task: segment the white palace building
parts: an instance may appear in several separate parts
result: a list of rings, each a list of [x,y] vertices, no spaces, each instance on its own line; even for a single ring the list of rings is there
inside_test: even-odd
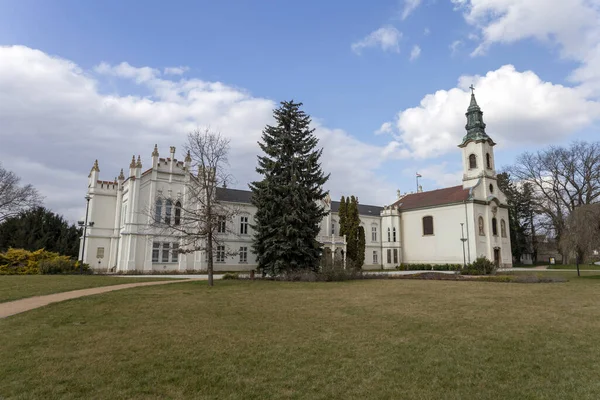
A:
[[[422,191],[398,196],[395,202],[386,206],[359,205],[360,221],[366,233],[365,269],[392,269],[402,263],[460,264],[473,261],[480,256],[486,257],[502,267],[512,267],[512,259],[508,220],[507,198],[497,186],[493,147],[495,143],[486,133],[481,110],[472,94],[467,113],[466,134],[459,146],[463,163],[463,177],[461,185],[430,191]],[[99,169],[97,160],[90,171],[87,195],[89,199],[88,219],[93,225],[89,224],[83,245],[84,261],[94,269],[120,271],[205,271],[207,267],[207,255],[200,251],[190,254],[178,253],[178,237],[163,237],[151,234],[153,218],[146,210],[152,208],[161,213],[166,223],[177,223],[185,186],[189,182],[191,161],[188,157],[183,161],[175,160],[175,148],[171,146],[169,157],[161,159],[155,146],[150,169],[143,170],[140,156],[132,160],[127,178],[123,173],[114,181],[99,180]],[[216,271],[244,271],[256,268],[256,260],[251,250],[253,232],[250,225],[256,209],[251,203],[251,191],[218,187],[217,199],[241,212],[229,222],[225,240],[227,248],[217,247],[214,257]],[[328,198],[322,204],[330,213],[322,219],[319,239],[324,247],[338,253],[346,247],[344,237],[338,237],[338,213],[339,203]]]

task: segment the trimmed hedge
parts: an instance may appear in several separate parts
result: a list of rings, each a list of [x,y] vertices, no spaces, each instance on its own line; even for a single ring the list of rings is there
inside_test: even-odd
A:
[[[456,271],[461,270],[462,266],[461,264],[406,264],[404,263],[395,268],[398,270],[407,271]]]
[[[57,253],[47,251],[43,249],[32,251],[10,248],[5,252],[0,254],[0,275],[25,275],[48,274],[70,274],[79,273],[80,263],[67,256],[62,256]],[[87,264],[83,264],[83,273],[90,273],[91,271]]]

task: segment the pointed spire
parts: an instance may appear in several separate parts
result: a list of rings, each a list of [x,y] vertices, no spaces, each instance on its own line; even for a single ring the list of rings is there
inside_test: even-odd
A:
[[[138,156],[136,166],[137,168],[141,168],[142,167],[141,158],[139,154]]]
[[[132,157],[132,160],[130,164],[130,168],[135,168],[136,165],[135,156],[134,154]]]
[[[489,141],[493,145],[495,144],[485,131],[486,125],[483,120],[483,114],[475,98],[473,84],[469,88],[472,92],[469,106],[466,113],[467,121],[465,128],[467,132],[462,141],[459,147],[465,147],[469,141]]]
[[[152,153],[153,158],[154,156],[158,157],[159,156],[157,144],[155,144],[154,149]]]
[[[125,178],[123,169],[121,167],[120,173],[118,177],[119,180],[124,180]]]
[[[91,170],[91,171],[95,171],[97,172],[101,171],[99,169],[98,160],[96,159]]]

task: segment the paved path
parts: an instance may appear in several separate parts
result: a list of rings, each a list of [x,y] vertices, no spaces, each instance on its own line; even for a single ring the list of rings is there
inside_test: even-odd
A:
[[[160,285],[174,283],[178,283],[184,281],[203,280],[201,277],[195,279],[175,280],[151,282],[146,282],[123,284],[108,286],[77,290],[41,296],[31,297],[4,303],[0,303],[0,319],[54,303],[76,298],[108,292],[118,290],[144,286]]]

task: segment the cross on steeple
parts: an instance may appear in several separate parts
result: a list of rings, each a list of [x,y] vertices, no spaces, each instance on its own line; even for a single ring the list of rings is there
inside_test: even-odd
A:
[[[472,83],[471,86],[468,88],[471,89],[472,93],[473,95],[474,93],[474,89],[475,89]]]

